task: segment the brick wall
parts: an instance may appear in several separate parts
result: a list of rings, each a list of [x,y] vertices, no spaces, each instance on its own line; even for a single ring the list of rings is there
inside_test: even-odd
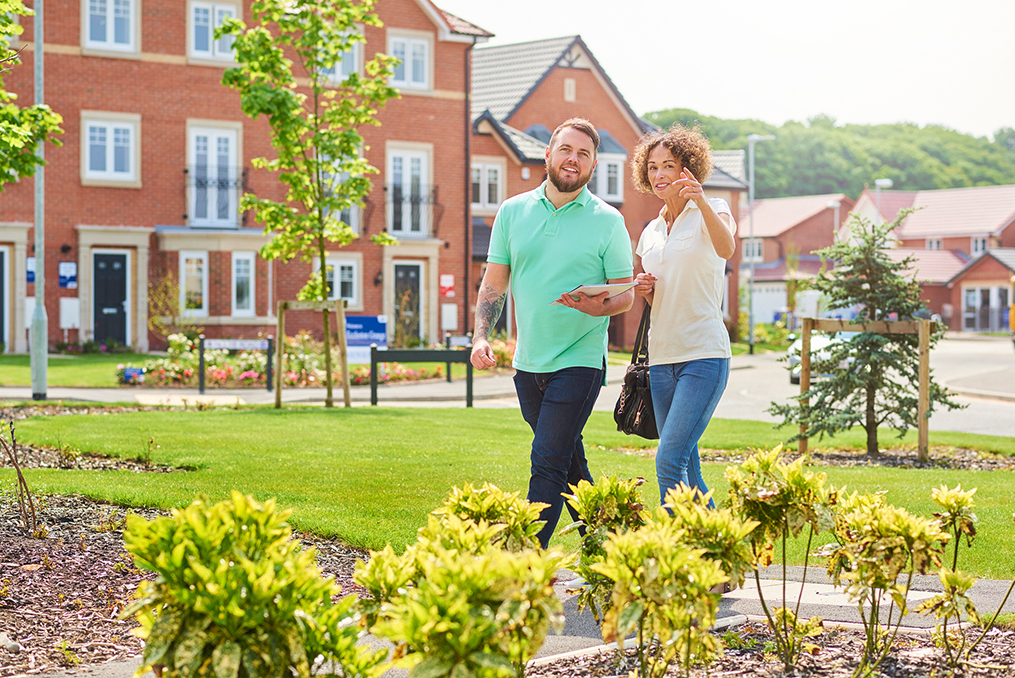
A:
[[[273,157],[267,121],[247,119],[239,108],[239,95],[220,84],[225,67],[188,64],[186,3],[175,0],[142,0],[140,59],[81,55],[81,0],[51,0],[47,5],[46,101],[64,117],[62,147],[46,147],[46,242],[47,310],[50,317],[51,340],[62,338],[53,319],[58,315],[58,296],[82,296],[89,291],[59,289],[56,285],[58,262],[77,261],[77,225],[154,227],[186,225],[187,119],[239,123],[247,190],[271,199],[284,199],[284,190],[273,175],[250,167],[252,157]],[[388,49],[388,30],[425,31],[433,37],[433,92],[390,101],[378,116],[382,126],[363,129],[368,160],[379,170],[368,198],[363,236],[344,251],[362,253],[362,288],[366,314],[384,313],[383,286],[372,285],[385,257],[380,247],[370,243],[370,236],[385,228],[385,147],[389,140],[433,144],[432,179],[438,190],[439,222],[434,237],[447,243],[439,251],[439,273],[452,273],[461,289],[466,268],[465,231],[467,226],[465,136],[466,132],[465,67],[467,43],[438,42],[434,25],[415,0],[386,0],[377,7],[385,27],[366,27],[365,58]],[[81,179],[81,110],[140,115],[140,188],[83,186]],[[209,315],[229,315],[231,300],[230,252],[209,251]],[[33,183],[28,179],[6,189],[0,206],[0,222],[33,222]],[[298,260],[273,266],[271,300],[294,299],[312,270],[309,264]],[[25,63],[6,76],[6,87],[19,94],[22,104],[33,101],[32,52],[25,52]],[[270,316],[267,261],[256,260],[256,309],[258,317]],[[175,252],[158,253],[158,238],[152,237],[151,275],[179,271]],[[208,336],[246,336],[269,328],[240,324],[208,326]],[[321,320],[294,316],[292,320],[319,334]],[[460,332],[465,329],[464,294],[450,300],[459,305]],[[26,40],[33,34],[31,18],[23,20]],[[240,225],[259,227],[248,213]],[[72,247],[68,253],[58,253],[63,243]]]

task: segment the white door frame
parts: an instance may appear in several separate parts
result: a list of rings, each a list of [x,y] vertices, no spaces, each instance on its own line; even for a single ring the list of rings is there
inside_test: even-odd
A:
[[[428,320],[427,287],[425,277],[428,261],[416,259],[397,259],[393,261],[392,273],[394,278],[396,266],[414,266],[418,268],[419,292],[419,307],[417,312],[419,319],[419,338],[428,337]],[[393,310],[392,319],[394,322],[397,312],[398,300],[393,297]],[[397,278],[395,278],[392,285],[393,295],[397,282]],[[391,330],[393,339],[394,324],[390,324]]]
[[[4,331],[0,335],[0,342],[3,346],[0,353],[11,353],[13,349],[12,342],[11,312],[10,314],[11,289],[13,281],[13,263],[11,259],[11,247],[4,245],[0,245],[0,252],[3,256],[0,268],[0,276],[3,280],[3,293],[0,297],[0,317]]]
[[[126,318],[125,345],[130,348],[133,344],[132,307],[132,288],[135,283],[132,265],[132,251],[128,249],[98,248],[91,248],[91,257],[92,276],[90,293],[91,297],[91,315],[90,322],[92,337],[95,341],[95,313],[97,308],[95,302],[96,297],[95,292],[96,277],[95,270],[95,254],[105,254],[126,255],[126,301]]]

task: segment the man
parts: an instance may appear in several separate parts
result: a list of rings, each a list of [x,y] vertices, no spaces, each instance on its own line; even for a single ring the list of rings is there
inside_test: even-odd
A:
[[[591,298],[581,293],[576,301],[567,293],[582,284],[633,282],[632,248],[621,213],[590,193],[586,186],[595,170],[599,136],[592,123],[578,117],[563,122],[554,132],[545,153],[548,179],[538,189],[507,199],[498,211],[492,232],[487,268],[478,295],[471,362],[479,370],[496,365],[487,337],[503,309],[510,281],[518,329],[514,380],[523,417],[534,432],[528,500],[548,504],[539,517],[546,522],[537,536],[544,549],[555,529],[564,503],[561,494],[583,479],[592,482],[582,443],[582,432],[605,377],[606,340],[609,317],[630,309],[634,298],[633,290],[607,298],[607,292]]]

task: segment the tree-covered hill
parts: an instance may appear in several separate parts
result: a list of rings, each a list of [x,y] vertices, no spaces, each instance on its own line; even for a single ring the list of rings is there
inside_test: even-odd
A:
[[[805,124],[793,121],[777,126],[751,119],[733,120],[703,115],[688,109],[668,109],[645,114],[646,119],[664,128],[676,121],[686,124],[699,123],[715,149],[747,149],[747,134],[775,134],[776,140],[757,143],[755,167],[758,197],[775,197],[842,192],[855,200],[867,184],[873,186],[875,179],[885,177],[894,180],[893,190],[912,190],[1007,184],[1015,184],[1015,129],[1003,128],[995,132],[993,141],[985,137],[974,137],[932,124],[921,128],[913,124],[875,125],[839,125],[829,116],[816,116]]]

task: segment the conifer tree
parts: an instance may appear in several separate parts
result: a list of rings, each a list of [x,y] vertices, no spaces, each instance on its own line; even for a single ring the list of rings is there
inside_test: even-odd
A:
[[[814,380],[806,393],[794,397],[795,403],[783,404],[773,403],[768,412],[784,418],[783,425],[803,425],[806,432],[795,437],[823,437],[861,425],[867,433],[867,454],[878,455],[878,426],[889,426],[904,436],[910,427],[918,427],[919,339],[915,334],[881,334],[865,330],[844,341],[833,342],[819,353],[811,353],[811,373],[831,376]],[[874,224],[854,214],[848,225],[851,236],[817,252],[832,267],[823,271],[812,286],[823,294],[827,308],[856,311],[855,323],[870,321],[908,320],[928,315],[913,270],[913,256],[897,262],[888,257],[891,234],[911,211],[904,209],[893,223]],[[928,415],[937,407],[961,408],[932,377],[929,384],[930,404]],[[943,337],[943,328],[931,334],[931,348]],[[802,409],[799,400],[808,399],[808,408]]]

